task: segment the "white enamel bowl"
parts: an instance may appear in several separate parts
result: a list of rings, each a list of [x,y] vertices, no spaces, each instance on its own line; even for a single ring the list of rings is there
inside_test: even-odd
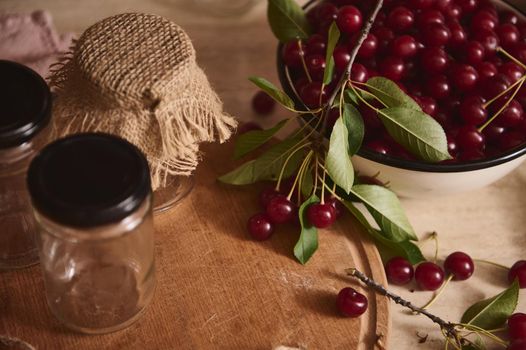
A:
[[[404,197],[419,198],[427,198],[439,195],[445,195],[475,190],[486,186],[498,180],[511,172],[523,163],[526,158],[526,143],[517,148],[502,154],[497,157],[470,162],[451,164],[434,164],[400,159],[376,153],[362,148],[352,159],[355,169],[360,175],[375,177],[399,195]],[[278,48],[278,72],[281,84],[286,92],[291,96],[295,96],[290,77],[280,57],[281,44]],[[526,2],[522,0],[513,0],[514,5],[499,0],[494,2],[500,7],[516,11],[526,20],[525,16],[520,11],[526,12]],[[298,105],[303,105],[298,100]]]

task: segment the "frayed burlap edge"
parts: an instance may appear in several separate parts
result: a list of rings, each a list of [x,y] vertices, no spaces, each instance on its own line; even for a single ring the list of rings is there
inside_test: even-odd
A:
[[[76,67],[72,48],[71,52],[66,53],[59,63],[53,66],[49,79],[50,85],[56,96],[53,106],[53,118],[50,136],[53,140],[70,134],[85,132],[105,132],[119,136],[138,146],[149,161],[153,190],[166,186],[168,175],[190,176],[200,162],[199,143],[218,141],[223,143],[231,136],[238,123],[233,117],[223,112],[222,102],[212,89],[205,74],[197,65],[189,65],[186,70],[179,70],[176,78],[184,84],[171,91],[161,92],[145,91],[142,101],[124,102],[116,97],[101,93],[99,89],[86,79]]]

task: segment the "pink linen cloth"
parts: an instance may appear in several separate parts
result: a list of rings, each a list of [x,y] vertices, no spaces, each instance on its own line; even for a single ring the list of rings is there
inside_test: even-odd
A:
[[[59,35],[53,26],[53,22],[50,14],[46,11],[37,10],[30,14],[0,13],[0,59],[15,61],[28,66],[36,71],[45,78],[48,76],[50,65],[58,60],[60,54],[70,49],[74,35],[70,33]]]

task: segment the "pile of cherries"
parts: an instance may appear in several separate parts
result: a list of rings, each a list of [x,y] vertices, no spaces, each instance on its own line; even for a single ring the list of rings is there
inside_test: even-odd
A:
[[[476,160],[496,156],[526,142],[526,87],[521,90],[505,110],[480,133],[478,129],[512,97],[513,89],[489,105],[484,105],[508,89],[525,74],[523,67],[496,50],[501,47],[518,60],[526,63],[526,23],[514,12],[497,8],[490,0],[385,0],[384,5],[359,52],[351,73],[351,79],[359,89],[370,77],[383,76],[392,80],[417,101],[425,112],[437,120],[446,131],[452,162]],[[308,107],[315,108],[326,101],[335,84],[324,87],[321,82],[326,65],[325,58],[328,28],[335,20],[342,34],[334,53],[336,82],[350,60],[350,54],[361,29],[377,1],[345,0],[325,0],[308,10],[307,17],[315,32],[305,41],[292,40],[283,46],[282,60],[291,72],[296,92]],[[387,133],[375,111],[364,104],[360,108],[366,127],[365,147],[380,153],[406,159],[414,158],[399,146]]]
[[[290,223],[298,223],[299,218],[297,205],[287,197],[294,183],[295,178],[290,178],[281,185],[279,191],[273,186],[265,188],[260,194],[259,200],[262,211],[252,216],[248,221],[248,231],[253,238],[260,241],[269,239],[273,233],[276,225]],[[335,197],[330,197],[321,202],[310,204],[307,210],[307,219],[309,224],[317,228],[326,228],[331,226],[342,213],[342,205]],[[297,196],[297,189],[293,192],[293,197]]]

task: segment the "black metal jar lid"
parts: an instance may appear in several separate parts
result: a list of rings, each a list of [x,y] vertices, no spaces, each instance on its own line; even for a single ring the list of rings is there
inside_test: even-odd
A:
[[[60,224],[75,227],[88,228],[117,222],[125,218],[137,210],[151,191],[150,175],[147,160],[137,147],[118,137],[100,133],[89,133],[70,136],[54,142],[44,148],[35,158],[29,166],[27,181],[33,205],[39,213]]]
[[[32,138],[43,128],[48,124],[51,112],[51,94],[47,83],[35,72],[26,66],[13,62],[4,60],[0,60],[0,148],[7,148],[16,146],[28,141]]]

